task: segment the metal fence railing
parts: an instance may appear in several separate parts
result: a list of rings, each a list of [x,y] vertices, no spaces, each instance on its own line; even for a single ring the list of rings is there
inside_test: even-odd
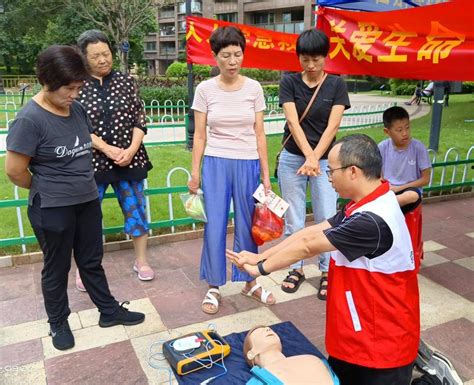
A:
[[[17,89],[25,85],[30,85],[28,86],[33,87],[38,84],[38,81],[35,75],[2,75],[3,85],[5,89]]]
[[[145,183],[145,193],[147,201],[147,217],[151,229],[165,229],[169,233],[178,233],[178,228],[185,225],[196,231],[197,222],[191,218],[185,216],[181,203],[177,198],[177,194],[187,191],[187,187],[183,185],[173,185],[172,181],[174,174],[179,173],[187,179],[190,175],[187,169],[179,167],[169,171],[166,180],[166,186],[153,187]],[[471,191],[474,184],[474,146],[471,146],[464,160],[455,148],[449,149],[441,162],[436,162],[436,155],[431,152],[433,167],[429,184],[424,190],[425,197],[443,193],[450,194],[460,192]],[[8,209],[14,209],[16,216],[16,225],[18,229],[18,237],[0,238],[0,249],[12,246],[21,246],[22,252],[26,252],[26,245],[36,243],[36,238],[32,235],[26,235],[25,227],[23,221],[25,208],[29,200],[19,198],[17,186],[14,190],[14,199],[0,200],[0,214],[4,221],[7,216],[12,214],[7,213]],[[167,212],[166,216],[157,217],[154,213],[152,197],[163,197],[160,203],[163,207],[163,198],[167,203]],[[123,232],[122,225],[103,228],[103,234],[115,234]],[[114,197],[114,193],[106,193],[105,200]]]

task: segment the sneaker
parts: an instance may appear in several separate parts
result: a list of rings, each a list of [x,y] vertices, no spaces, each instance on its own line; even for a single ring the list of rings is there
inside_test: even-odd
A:
[[[99,321],[99,327],[109,327],[117,325],[135,325],[143,322],[145,318],[145,314],[138,312],[132,312],[123,306],[126,304],[131,304],[127,301],[120,304],[120,305],[114,313],[109,315],[101,313]]]
[[[85,292],[87,291],[84,286],[79,273],[79,270],[76,270],[76,278],[75,285],[76,283],[76,288],[78,291]]]
[[[149,265],[145,264],[140,264],[137,260],[133,266],[133,270],[138,274],[138,278],[143,281],[148,281],[153,279],[154,277],[154,272]]]
[[[65,350],[74,347],[75,343],[74,337],[69,326],[68,319],[55,323],[50,323],[50,330],[49,334],[52,338],[52,342],[54,347],[59,350]]]

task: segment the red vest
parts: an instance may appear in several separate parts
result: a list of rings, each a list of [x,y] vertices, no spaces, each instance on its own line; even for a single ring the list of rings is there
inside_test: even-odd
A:
[[[346,212],[346,218],[356,212],[369,211],[381,217],[391,229],[393,236],[393,246],[385,253],[373,259],[361,257],[351,262],[339,251],[332,253],[329,274],[329,288],[327,302],[327,314],[326,347],[330,356],[357,365],[373,368],[393,368],[407,365],[414,361],[417,355],[420,332],[419,293],[411,240],[403,215],[393,192],[389,191],[388,184],[384,182],[379,188],[356,204],[350,203]]]

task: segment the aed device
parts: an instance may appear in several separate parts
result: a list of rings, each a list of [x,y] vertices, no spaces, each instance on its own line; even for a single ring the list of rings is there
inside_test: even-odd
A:
[[[229,355],[231,350],[230,347],[222,337],[216,332],[212,330],[203,331],[189,334],[167,341],[163,345],[163,355],[179,375],[185,375],[203,368],[209,368],[215,363],[221,361],[225,357]]]

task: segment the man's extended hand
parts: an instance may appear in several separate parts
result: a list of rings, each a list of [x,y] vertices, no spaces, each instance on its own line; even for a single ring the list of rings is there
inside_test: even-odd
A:
[[[244,265],[245,264],[251,265],[256,267],[257,263],[261,260],[261,257],[257,254],[246,251],[242,251],[238,253],[228,249],[226,249],[226,255],[229,260],[233,263],[240,269],[244,269],[250,273]],[[257,271],[258,273],[258,268]]]

